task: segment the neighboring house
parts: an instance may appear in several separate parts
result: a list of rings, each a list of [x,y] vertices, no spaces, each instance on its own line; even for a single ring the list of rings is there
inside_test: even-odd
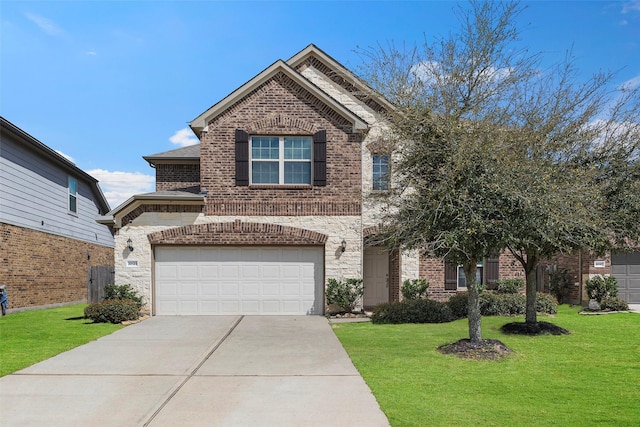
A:
[[[87,276],[88,267],[99,265],[114,266],[114,240],[109,227],[96,223],[95,218],[109,211],[109,206],[98,185],[98,181],[56,152],[0,116],[0,284],[6,285],[10,309],[41,307],[87,301]]]
[[[156,192],[134,196],[98,220],[116,229],[116,283],[131,283],[147,300],[154,314],[322,314],[325,310],[325,284],[329,278],[363,278],[365,284],[364,307],[372,307],[380,303],[399,300],[402,280],[424,277],[430,282],[430,297],[443,300],[466,287],[458,266],[446,264],[443,260],[421,257],[417,251],[402,253],[370,245],[379,230],[378,208],[370,194],[388,190],[389,154],[380,141],[386,128],[381,113],[392,107],[384,100],[371,95],[372,91],[343,66],[312,44],[284,62],[280,59],[189,123],[201,144],[144,157],[156,171]],[[490,286],[497,278],[524,277],[522,269],[513,257],[503,254],[494,259],[484,260],[479,271],[480,279]]]

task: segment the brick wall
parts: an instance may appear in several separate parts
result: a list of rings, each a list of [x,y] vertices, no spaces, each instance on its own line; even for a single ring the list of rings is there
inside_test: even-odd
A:
[[[585,286],[587,280],[596,275],[609,275],[611,272],[611,266],[610,255],[599,257],[589,253],[582,253],[577,252],[570,254],[564,254],[558,255],[549,260],[540,263],[544,265],[552,265],[559,269],[567,269],[572,284],[578,283],[579,286],[571,285],[569,298],[572,303],[579,303],[582,301],[588,301],[588,297],[586,293]],[[597,268],[593,265],[595,260],[600,260],[605,261],[605,268]]]
[[[10,225],[2,223],[0,227],[0,284],[6,284],[9,300],[9,309],[22,308],[83,301],[86,302],[87,292],[87,267],[99,265],[114,266],[114,253],[112,248]]]
[[[175,190],[197,193],[200,191],[200,164],[168,164],[158,163],[156,166],[156,191]]]
[[[420,277],[426,279],[429,283],[429,298],[440,301],[447,301],[451,296],[456,294],[458,291],[450,290],[445,290],[445,265],[443,260],[439,258],[426,257],[422,253],[420,257],[419,272]],[[514,278],[518,278],[525,279],[524,271],[518,261],[509,252],[503,252],[499,257],[499,279]]]
[[[272,79],[257,88],[240,102],[208,124],[209,131],[201,135],[201,188],[208,191],[206,215],[359,215],[361,211],[361,148],[362,134],[351,132],[351,124],[307,92],[283,74],[279,74]],[[320,130],[327,130],[327,186],[235,186],[235,129],[243,129],[251,135],[311,135]]]

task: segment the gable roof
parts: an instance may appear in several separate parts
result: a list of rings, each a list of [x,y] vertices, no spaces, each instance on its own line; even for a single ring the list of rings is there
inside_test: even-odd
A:
[[[173,162],[178,161],[183,161],[198,160],[200,157],[200,144],[197,144],[188,146],[155,154],[142,157],[151,165],[167,161]]]
[[[295,69],[310,58],[314,58],[331,70],[336,76],[342,78],[347,83],[351,85],[367,98],[372,98],[377,104],[391,112],[395,107],[383,96],[377,93],[376,91],[336,60],[314,44],[310,44],[302,50],[290,58],[286,63]],[[333,76],[327,76],[330,78]]]
[[[355,130],[363,130],[368,128],[368,124],[364,120],[341,104],[303,76],[282,60],[278,60],[264,70],[232,93],[214,105],[190,122],[190,126],[195,133],[199,136],[206,127],[207,123],[225,111],[250,93],[262,84],[281,72],[320,100],[350,122],[351,122]]]
[[[17,141],[39,154],[43,156],[50,162],[57,165],[67,172],[80,178],[88,183],[95,198],[100,213],[107,213],[110,209],[108,203],[98,184],[98,180],[52,149],[32,136],[4,118],[0,116],[0,125],[1,133],[11,135]]]

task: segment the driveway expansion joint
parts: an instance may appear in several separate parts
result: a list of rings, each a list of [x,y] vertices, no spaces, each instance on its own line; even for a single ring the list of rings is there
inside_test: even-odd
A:
[[[244,318],[244,316],[240,316],[229,329],[226,333],[208,352],[191,372],[169,395],[147,420],[143,425],[145,427],[149,426],[150,424],[156,417],[167,405],[186,384],[189,380],[195,376],[197,372],[203,365],[232,333]]]

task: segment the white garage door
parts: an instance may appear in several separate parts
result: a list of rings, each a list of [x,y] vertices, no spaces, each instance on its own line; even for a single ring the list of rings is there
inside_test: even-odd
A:
[[[315,247],[231,247],[225,246],[201,247],[159,246],[155,252],[155,292],[156,314],[163,315],[255,314],[322,314],[323,298],[323,248]]]
[[[618,296],[631,304],[640,304],[640,252],[634,252],[632,253],[626,253],[612,254],[611,261],[611,274],[617,279],[618,287]]]

